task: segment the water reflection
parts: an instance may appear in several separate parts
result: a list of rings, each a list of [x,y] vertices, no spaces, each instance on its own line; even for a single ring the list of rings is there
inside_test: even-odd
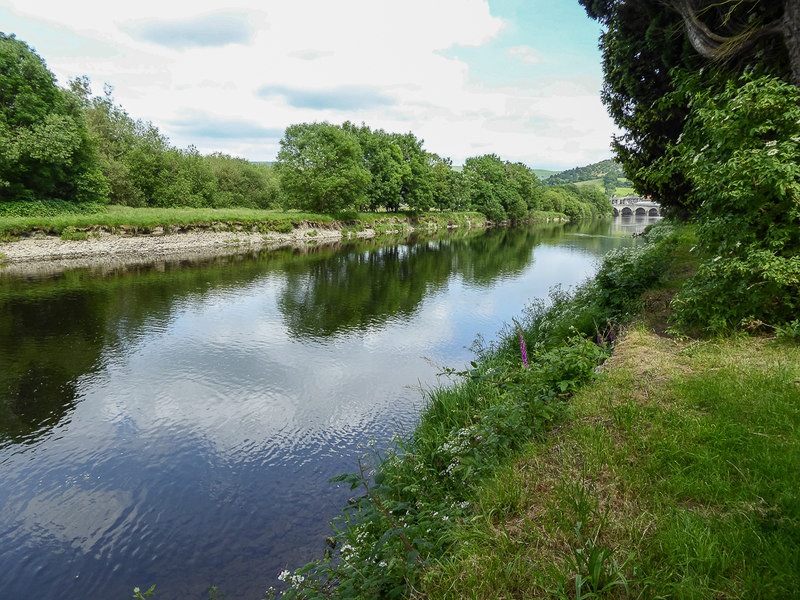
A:
[[[232,598],[259,598],[279,568],[298,566],[319,553],[328,520],[340,511],[349,491],[328,485],[329,477],[352,468],[362,442],[388,439],[397,427],[409,427],[420,404],[419,394],[405,386],[435,381],[435,369],[423,357],[457,367],[471,357],[465,348],[477,333],[490,337],[530,299],[544,295],[553,284],[576,284],[592,272],[597,257],[612,247],[630,243],[630,236],[613,234],[606,223],[489,231],[481,235],[371,241],[232,257],[198,264],[173,263],[125,268],[100,279],[84,269],[41,280],[5,278],[0,284],[0,463],[4,484],[0,489],[0,587],[8,597],[129,597],[132,586],[157,583],[160,597],[200,597],[208,584],[215,583]]]

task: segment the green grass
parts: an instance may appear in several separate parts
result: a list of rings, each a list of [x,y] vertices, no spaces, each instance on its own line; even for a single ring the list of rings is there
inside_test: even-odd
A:
[[[617,187],[615,190],[614,195],[622,197],[627,196],[637,195],[637,192],[631,187]]]
[[[325,227],[337,220],[337,216],[291,211],[276,211],[234,208],[230,209],[186,208],[161,209],[157,208],[135,208],[110,205],[105,211],[88,214],[62,214],[50,216],[0,218],[0,238],[6,239],[35,231],[59,235],[68,227],[83,231],[95,228],[115,230],[122,228],[136,232],[147,232],[159,227],[218,226],[224,228],[232,225],[255,226],[262,232],[276,231],[285,233],[292,230],[292,224],[306,222]],[[486,221],[479,213],[434,212],[421,215],[414,213],[352,213],[338,215],[340,220],[347,222],[356,221],[368,226],[378,222],[401,220],[412,220],[445,226],[450,222],[461,226],[468,221]]]
[[[454,553],[428,567],[416,591],[419,598],[699,598],[797,598],[800,554],[800,344],[742,335],[701,341],[663,337],[669,315],[669,299],[694,270],[696,260],[688,251],[692,236],[686,234],[676,248],[660,282],[641,297],[646,311],[618,343],[601,379],[578,391],[572,399],[570,419],[539,440],[532,441],[476,489],[474,514],[450,532]]]

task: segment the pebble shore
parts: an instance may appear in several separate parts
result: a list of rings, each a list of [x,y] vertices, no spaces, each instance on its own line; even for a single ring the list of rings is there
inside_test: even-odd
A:
[[[272,233],[268,234],[204,230],[153,235],[121,235],[102,232],[90,236],[88,240],[78,241],[63,240],[57,236],[37,234],[14,241],[0,244],[0,275],[30,275],[55,273],[69,269],[87,267],[108,270],[128,265],[150,263],[163,261],[198,260],[290,245],[324,241],[329,242],[340,240],[343,236],[339,230],[317,229],[310,236],[311,228],[299,228],[289,233]],[[368,229],[358,233],[358,237],[371,237],[375,235],[374,231]]]

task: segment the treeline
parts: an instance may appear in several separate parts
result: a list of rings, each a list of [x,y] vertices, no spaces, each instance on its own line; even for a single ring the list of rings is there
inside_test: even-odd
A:
[[[773,328],[790,321],[800,329],[800,56],[800,4],[795,0],[732,2],[665,0],[641,0],[635,3],[612,0],[579,0],[589,15],[605,25],[601,40],[605,77],[603,99],[612,117],[624,132],[613,140],[617,158],[638,191],[655,199],[675,217],[697,222],[702,260],[698,271],[674,300],[677,317],[686,324],[714,330],[740,326]]]
[[[135,119],[113,100],[112,89],[106,85],[104,96],[93,96],[88,77],[70,80],[68,88],[60,88],[42,59],[22,41],[0,32],[0,214],[28,213],[60,203],[82,208],[110,203],[135,207],[239,207],[269,209],[301,209],[313,212],[467,210],[480,211],[493,221],[524,221],[534,211],[555,211],[577,219],[609,214],[610,206],[599,190],[565,187],[545,189],[532,170],[520,163],[510,163],[493,154],[468,159],[462,171],[453,169],[451,160],[427,151],[413,133],[389,133],[360,124],[301,123],[287,127],[275,165],[259,164],[219,153],[203,156],[194,147],[176,149],[154,124]]]
[[[326,123],[307,123],[289,126],[284,136],[276,165],[287,205],[317,212],[335,212],[343,210],[473,210],[481,212],[493,221],[524,220],[534,211],[553,211],[566,214],[572,218],[588,218],[609,214],[609,202],[598,189],[582,190],[574,186],[546,189],[531,169],[520,163],[510,163],[493,154],[468,158],[462,170],[454,170],[450,159],[425,151],[423,142],[410,133],[396,134],[346,122],[341,125]]]

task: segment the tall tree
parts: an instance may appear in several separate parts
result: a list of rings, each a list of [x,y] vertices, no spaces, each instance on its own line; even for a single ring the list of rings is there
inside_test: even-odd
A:
[[[363,123],[360,127],[346,121],[342,126],[343,130],[356,136],[360,143],[365,168],[370,172],[371,177],[365,191],[367,203],[366,208],[376,210],[381,207],[395,211],[399,209],[402,199],[402,188],[403,182],[410,174],[410,168],[404,161],[403,151],[394,136],[382,130],[372,130]]]
[[[782,38],[792,82],[800,87],[800,4],[795,0],[752,0],[745,2],[738,0],[709,1],[705,0],[668,0],[668,4],[681,15],[685,25],[688,39],[697,52],[706,58],[719,62],[735,60],[745,55],[764,38]],[[781,50],[779,40],[773,40],[773,62]]]
[[[365,192],[371,176],[363,161],[362,150],[357,137],[339,126],[324,122],[289,125],[281,142],[277,165],[281,183],[290,205],[306,210],[327,213],[356,208],[365,203]]]
[[[423,148],[423,140],[417,139],[415,135],[411,132],[403,134],[394,134],[393,138],[402,150],[404,162],[406,166],[404,170],[401,188],[401,195],[405,204],[412,210],[428,210],[434,206],[434,174],[429,161],[428,154]]]
[[[107,201],[107,183],[100,170],[95,150],[89,137],[78,99],[68,91],[57,87],[54,75],[49,71],[44,62],[28,45],[12,36],[0,33],[0,200],[37,200],[53,198],[70,201]]]
[[[599,43],[603,52],[604,84],[602,98],[615,122],[624,130],[623,136],[614,137],[613,146],[628,178],[639,192],[651,196],[675,212],[686,214],[690,211],[692,188],[683,170],[672,164],[671,158],[689,112],[690,100],[696,90],[711,87],[722,90],[726,81],[747,70],[775,75],[788,79],[791,75],[789,55],[797,51],[797,9],[797,0],[579,0],[591,17],[600,21],[606,27]],[[714,49],[721,62],[713,69],[701,69],[708,66],[707,52],[698,53],[704,34],[707,47]],[[687,73],[696,74],[689,86],[681,85]]]

